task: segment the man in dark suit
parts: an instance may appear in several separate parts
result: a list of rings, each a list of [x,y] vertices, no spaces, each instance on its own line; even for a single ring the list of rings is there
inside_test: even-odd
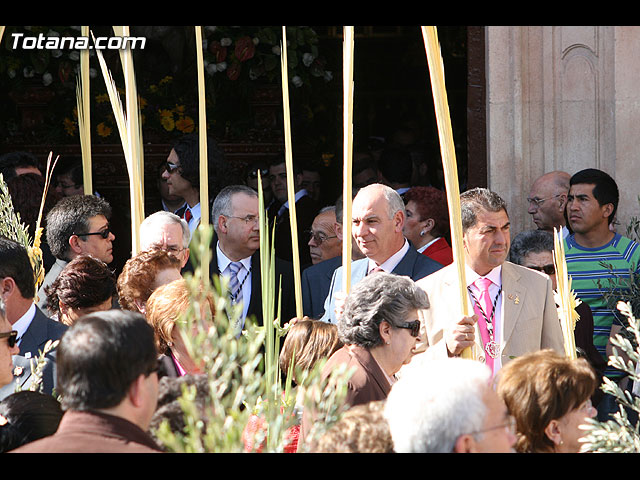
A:
[[[360,190],[352,202],[352,233],[355,241],[365,258],[352,262],[350,284],[354,285],[371,272],[380,270],[399,275],[407,276],[416,281],[440,269],[442,265],[419,253],[403,235],[403,228],[406,215],[404,203],[399,194],[392,188],[381,184],[372,184]],[[343,265],[335,270],[324,307],[324,313],[321,320],[333,323],[337,322],[345,296],[343,289]]]
[[[259,217],[258,194],[246,185],[233,185],[224,188],[215,198],[212,209],[212,220],[217,240],[214,245],[210,267],[210,274],[218,274],[229,279],[229,293],[233,303],[242,304],[241,322],[251,315],[255,317],[257,324],[262,325],[263,321],[261,279]],[[295,316],[295,303],[293,273],[293,268],[291,263],[275,258],[276,288],[281,277],[282,281],[282,296],[281,317],[283,324]],[[277,308],[277,292],[275,292],[275,307]]]
[[[268,213],[270,220],[275,222],[275,229],[274,240],[276,257],[289,261],[293,259],[287,183],[287,174],[284,156],[280,156],[269,166],[269,179],[274,196],[276,200]],[[310,253],[305,240],[306,232],[310,230],[313,221],[320,208],[301,186],[303,178],[302,170],[294,167],[295,206],[300,264],[303,268],[312,264]]]
[[[35,287],[35,276],[26,249],[18,243],[4,237],[0,237],[0,294],[5,302],[6,316],[13,329],[17,331],[17,340],[20,350],[19,355],[25,359],[37,359],[44,350],[47,342],[58,340],[66,330],[66,326],[47,317],[34,303]],[[55,349],[45,356],[48,360],[45,375],[50,375],[55,382]],[[15,365],[23,368],[14,368],[14,375],[20,377],[19,373],[24,372],[24,365]],[[11,384],[4,388],[12,394],[14,385]]]

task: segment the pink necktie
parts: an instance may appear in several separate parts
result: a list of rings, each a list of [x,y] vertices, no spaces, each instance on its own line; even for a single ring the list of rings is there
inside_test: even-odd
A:
[[[488,345],[493,339],[487,327],[487,319],[492,322],[494,320],[493,310],[493,306],[489,292],[489,288],[492,283],[492,281],[486,278],[479,278],[474,282],[480,291],[480,296],[478,300],[482,306],[483,313],[480,309],[478,302],[473,301],[474,311],[478,317],[478,324],[484,346]],[[485,350],[485,357],[487,366],[493,370],[493,358]]]

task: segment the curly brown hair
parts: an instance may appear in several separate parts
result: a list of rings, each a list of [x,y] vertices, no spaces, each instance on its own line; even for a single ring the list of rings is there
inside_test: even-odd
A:
[[[161,250],[148,250],[139,253],[126,262],[121,273],[118,278],[117,283],[117,289],[119,297],[119,304],[124,310],[138,311],[136,300],[141,303],[145,303],[153,291],[154,280],[161,271],[173,268],[180,270],[180,263],[178,259]]]

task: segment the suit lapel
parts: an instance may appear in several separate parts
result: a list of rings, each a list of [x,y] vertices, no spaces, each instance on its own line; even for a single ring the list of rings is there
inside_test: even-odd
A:
[[[503,311],[503,339],[502,343],[504,347],[510,339],[520,315],[526,296],[526,290],[524,285],[520,283],[520,276],[516,270],[509,263],[505,262],[502,267]]]
[[[418,253],[411,244],[407,252],[393,270],[392,273],[403,276],[407,276],[411,277],[413,273],[413,267],[415,263],[415,258]]]

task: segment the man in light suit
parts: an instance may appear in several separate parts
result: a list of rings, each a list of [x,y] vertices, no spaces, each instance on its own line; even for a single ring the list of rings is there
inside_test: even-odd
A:
[[[380,184],[372,184],[361,189],[353,200],[352,209],[352,233],[355,241],[365,258],[352,262],[351,267],[351,285],[355,284],[371,272],[381,270],[398,275],[408,276],[415,281],[427,276],[442,268],[441,264],[419,253],[403,235],[403,227],[406,216],[404,202],[398,193],[390,187]],[[337,323],[345,295],[342,289],[343,265],[335,270],[327,297],[325,301],[324,313],[321,320],[332,323]]]
[[[13,382],[24,382],[23,374],[30,373],[30,369],[27,365],[31,359],[38,359],[45,348],[47,341],[54,341],[59,339],[67,329],[65,325],[47,317],[37,306],[34,302],[35,286],[35,276],[26,249],[18,243],[4,237],[0,237],[0,294],[5,302],[6,316],[13,329],[17,331],[17,342],[19,346],[19,356],[23,357],[23,361],[16,356],[14,360],[14,375],[21,378],[15,378]],[[55,349],[46,355],[45,373],[46,387],[50,389],[44,393],[51,393],[55,382]],[[15,384],[5,387],[9,393],[13,392]]]
[[[549,276],[506,261],[510,245],[510,224],[505,203],[498,195],[484,188],[476,188],[463,193],[461,197],[462,228],[465,259],[465,274],[468,293],[465,297],[471,314],[465,318],[461,314],[457,262],[416,283],[428,293],[431,308],[419,312],[423,322],[422,343],[416,350],[440,357],[458,356],[467,348],[472,348],[476,358],[490,366],[494,374],[513,357],[544,348],[551,348],[563,354],[563,338]],[[477,288],[483,277],[493,281],[484,294]],[[484,304],[484,295],[489,301]]]

